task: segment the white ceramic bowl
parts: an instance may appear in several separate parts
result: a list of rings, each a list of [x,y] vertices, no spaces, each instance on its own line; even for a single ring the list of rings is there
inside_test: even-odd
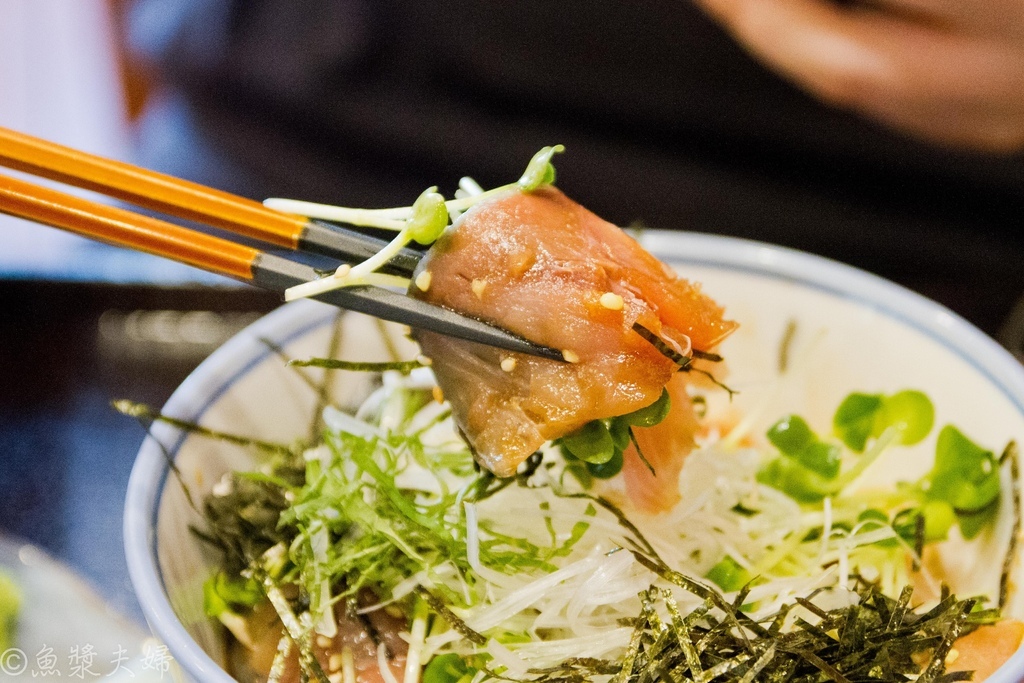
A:
[[[643,245],[712,295],[742,327],[721,348],[729,366],[729,384],[740,392],[732,405],[766,425],[786,412],[798,411],[815,424],[829,424],[831,412],[849,391],[890,392],[905,388],[924,389],[936,406],[937,424],[953,422],[977,443],[999,450],[1011,439],[1024,444],[1024,368],[1003,348],[950,311],[890,282],[841,264],[799,252],[753,242],[714,236],[653,231],[643,234]],[[128,565],[137,594],[151,626],[189,676],[204,683],[232,680],[219,666],[224,649],[203,616],[201,586],[213,562],[187,528],[200,520],[183,495],[178,476],[199,500],[227,470],[251,466],[250,455],[237,447],[187,435],[159,424],[141,448],[129,485],[124,528]],[[164,413],[215,428],[284,442],[308,434],[317,404],[316,391],[293,369],[285,368],[277,347],[291,357],[328,356],[338,311],[312,302],[299,302],[270,313],[219,349],[186,380],[164,407]],[[382,358],[381,326],[357,316],[344,316],[342,342],[336,357],[364,360]],[[998,578],[998,562],[984,558],[988,551],[966,558],[954,569],[961,593],[976,585],[984,591]],[[928,468],[928,442],[898,462],[872,468],[867,475],[883,479],[917,477]],[[351,375],[332,379],[336,399],[351,402],[363,391],[361,378]],[[1003,683],[1024,677],[1024,654],[1021,650],[990,681]],[[789,352],[791,371],[779,381],[779,348],[791,320],[797,324]],[[1006,522],[992,533],[992,550],[1010,534]],[[1008,613],[1024,618],[1024,599],[1013,600]],[[169,471],[168,457],[177,464],[177,476]],[[392,341],[408,343],[391,329]]]

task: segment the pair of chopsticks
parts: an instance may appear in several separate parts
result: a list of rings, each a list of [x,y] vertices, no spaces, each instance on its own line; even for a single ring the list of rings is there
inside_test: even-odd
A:
[[[362,261],[378,251],[386,242],[347,228],[275,211],[257,202],[214,189],[0,128],[0,166],[92,191],[157,212],[297,252],[311,252],[347,263]],[[117,207],[106,205],[0,174],[0,212],[65,230],[107,243],[161,256],[281,293],[291,286],[319,278],[320,273],[305,263]],[[337,289],[311,298],[395,322],[512,351],[563,361],[560,351],[533,343],[501,328],[383,288],[364,285]],[[422,254],[406,248],[387,265],[391,273],[411,275]]]

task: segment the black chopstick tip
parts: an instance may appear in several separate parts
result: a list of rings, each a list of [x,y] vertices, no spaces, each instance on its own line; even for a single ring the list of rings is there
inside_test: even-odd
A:
[[[406,325],[511,351],[563,362],[567,361],[562,351],[535,343],[497,326],[403,294],[374,286],[360,285],[327,291],[311,297],[319,301]],[[258,287],[284,293],[289,287],[317,278],[317,273],[309,266],[275,254],[263,253],[252,265],[252,283]]]
[[[354,229],[320,220],[310,220],[306,224],[299,238],[299,249],[323,255],[346,262],[358,262],[371,258],[388,244],[387,240],[364,233]],[[380,271],[383,272],[408,277],[412,275],[424,253],[404,246]]]
[[[527,341],[525,342],[531,346],[531,354],[538,357],[565,363],[575,362],[566,357],[566,352],[555,348],[541,345]]]

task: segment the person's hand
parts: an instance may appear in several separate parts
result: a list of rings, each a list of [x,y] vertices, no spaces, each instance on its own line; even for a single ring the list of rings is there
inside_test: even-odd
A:
[[[989,151],[1009,152],[1024,149],[1024,0],[876,0],[838,3],[833,0],[695,0],[751,53],[803,89],[836,106],[851,109],[897,129],[934,142]]]

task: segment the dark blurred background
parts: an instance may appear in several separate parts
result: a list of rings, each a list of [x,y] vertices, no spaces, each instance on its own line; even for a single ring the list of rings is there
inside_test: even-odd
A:
[[[281,196],[367,207],[405,205],[431,184],[450,194],[461,176],[469,173],[485,187],[513,181],[540,146],[562,142],[569,151],[556,159],[560,188],[595,212],[619,224],[734,235],[798,248],[852,264],[894,280],[941,302],[1024,356],[1024,238],[1018,224],[1024,212],[1024,156],[959,152],[907,139],[853,115],[821,105],[757,65],[687,2],[606,0],[483,2],[361,0],[82,0],[71,13],[60,0],[10,0],[0,4],[0,84],[8,95],[0,105],[0,124],[257,198]],[[140,427],[109,409],[109,400],[124,397],[160,405],[191,368],[236,329],[279,303],[275,297],[190,271],[8,220],[0,228],[0,531],[31,540],[71,563],[118,608],[137,616],[120,549],[121,506],[131,462],[143,435]]]

